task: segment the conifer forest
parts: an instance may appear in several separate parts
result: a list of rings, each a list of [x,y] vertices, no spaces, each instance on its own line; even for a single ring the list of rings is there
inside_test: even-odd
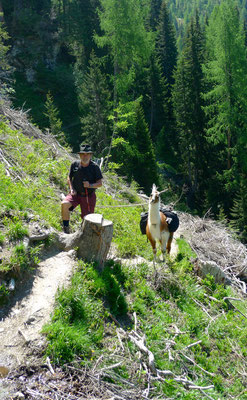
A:
[[[168,186],[178,198],[183,191],[184,206],[191,212],[202,216],[208,213],[217,219],[225,219],[234,228],[243,242],[247,241],[247,36],[246,28],[247,16],[247,0],[21,0],[0,0],[1,23],[0,28],[0,70],[1,98],[8,98],[14,107],[28,110],[32,122],[44,132],[48,130],[55,135],[61,144],[76,153],[81,142],[91,143],[97,158],[104,157],[104,167],[125,178],[128,182],[135,181],[146,194],[150,194],[151,187],[154,182],[161,188]]]

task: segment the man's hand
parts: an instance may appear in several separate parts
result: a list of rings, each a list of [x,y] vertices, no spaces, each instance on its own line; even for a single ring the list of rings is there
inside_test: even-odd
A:
[[[83,184],[85,188],[89,188],[90,186],[90,185],[89,181],[84,181]]]

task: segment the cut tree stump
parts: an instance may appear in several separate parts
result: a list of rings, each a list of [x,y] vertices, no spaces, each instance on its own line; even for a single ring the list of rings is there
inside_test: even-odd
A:
[[[59,234],[57,238],[57,245],[60,249],[64,251],[68,251],[76,247],[78,249],[77,253],[78,257],[89,262],[96,261],[101,269],[103,267],[111,244],[113,232],[113,225],[112,221],[105,220],[101,214],[97,214],[93,213],[88,215],[84,217],[81,228],[73,234]]]

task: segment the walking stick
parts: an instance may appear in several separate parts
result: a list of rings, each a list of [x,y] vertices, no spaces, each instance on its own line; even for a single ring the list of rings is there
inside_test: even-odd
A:
[[[88,196],[88,192],[87,188],[85,188],[86,198],[87,200],[88,210],[90,213],[90,209]]]

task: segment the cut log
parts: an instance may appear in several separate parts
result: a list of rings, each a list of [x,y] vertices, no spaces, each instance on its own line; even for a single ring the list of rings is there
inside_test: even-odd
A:
[[[68,251],[76,247],[78,250],[77,254],[79,258],[89,262],[93,261],[97,262],[100,268],[103,268],[111,243],[112,239],[113,231],[113,225],[112,221],[105,220],[101,214],[97,214],[93,213],[88,215],[84,217],[81,228],[73,234],[60,234],[57,238],[57,244],[60,249],[64,251]]]

